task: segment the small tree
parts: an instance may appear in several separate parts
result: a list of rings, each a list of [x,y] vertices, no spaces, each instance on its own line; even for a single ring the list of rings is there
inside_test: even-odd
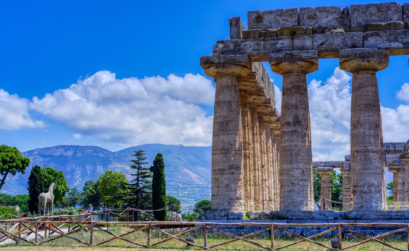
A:
[[[74,207],[81,202],[82,196],[80,192],[77,188],[73,188],[71,189],[70,189],[67,195],[62,202],[62,205],[65,207]]]
[[[154,216],[156,220],[162,221],[166,220],[167,216],[167,211],[166,188],[165,173],[164,169],[165,165],[164,163],[162,154],[158,153],[155,158],[153,162],[153,166],[150,168],[153,174],[152,185],[152,209],[160,211],[154,211]]]
[[[170,196],[166,196],[167,200],[167,207],[168,211],[174,212],[181,213],[181,203],[177,198]]]
[[[206,211],[211,209],[211,202],[208,200],[204,200],[197,202],[194,207],[194,212],[198,214],[198,218],[202,219],[203,218],[205,217],[205,213]]]
[[[121,172],[117,173],[109,170],[102,174],[97,181],[98,190],[101,196],[101,201],[107,205],[113,207],[117,207],[121,204],[123,195],[126,191],[123,190],[128,186],[128,181],[125,175]]]
[[[145,154],[143,150],[138,150],[132,155],[136,159],[132,159],[130,168],[135,171],[130,175],[134,178],[129,186],[131,194],[129,196],[129,201],[130,201],[129,205],[138,209],[149,209],[152,207],[151,202],[152,185],[151,182],[152,175],[150,169],[145,166],[147,164]],[[138,220],[138,212],[134,210],[134,219]]]
[[[0,191],[3,186],[4,185],[8,175],[9,174],[15,175],[17,173],[25,173],[26,167],[30,165],[30,159],[28,158],[23,157],[18,149],[14,147],[10,147],[5,145],[0,145]]]
[[[387,201],[389,202],[393,202],[393,181],[391,182],[389,182],[386,187],[387,190],[390,195],[387,196]]]
[[[83,189],[83,194],[81,204],[82,205],[84,209],[89,207],[89,205],[92,205],[94,209],[96,209],[100,207],[100,195],[97,182],[93,182],[92,180],[89,180],[85,182]]]

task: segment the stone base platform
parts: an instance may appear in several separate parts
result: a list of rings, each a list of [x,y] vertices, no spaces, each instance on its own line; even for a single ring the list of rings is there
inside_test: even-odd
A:
[[[409,224],[409,211],[371,211],[361,210],[340,212],[326,211],[281,211],[259,212],[239,212],[211,210],[206,212],[206,222],[229,223],[295,223],[385,223],[400,223]],[[215,226],[223,231],[238,235],[243,235],[264,229],[266,226],[258,226],[256,224],[244,226],[237,225],[223,226]],[[347,228],[369,236],[374,236],[395,230],[400,227],[383,226],[373,227],[354,227],[352,226]],[[311,236],[326,230],[331,227],[282,227],[286,230],[302,236]],[[407,238],[406,230],[389,236],[393,238],[397,237],[402,238]],[[342,235],[345,237],[355,238],[357,236],[342,229]],[[337,237],[337,231],[331,231],[322,237]],[[274,232],[281,237],[292,237],[279,231]],[[260,235],[269,235],[266,232]]]
[[[212,221],[213,220],[231,221],[250,220],[258,220],[285,223],[310,223],[329,222],[333,223],[342,222],[405,222],[409,223],[409,211],[402,211],[404,210],[395,211],[359,210],[347,211],[343,212],[325,211],[293,211],[289,210],[275,211],[254,211],[250,212],[238,211],[230,211],[210,210],[206,212],[206,220]]]

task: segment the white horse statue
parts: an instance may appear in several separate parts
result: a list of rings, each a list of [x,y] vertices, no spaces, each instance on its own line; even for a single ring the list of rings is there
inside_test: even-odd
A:
[[[46,193],[40,193],[39,197],[38,195],[39,205],[39,215],[41,215],[41,204],[45,205],[44,206],[43,213],[44,211],[44,216],[46,215],[46,209],[48,204],[51,203],[51,215],[53,215],[53,208],[54,196],[53,192],[55,189],[55,183],[52,183],[49,188],[48,192]],[[50,211],[48,210],[47,210],[48,213]]]

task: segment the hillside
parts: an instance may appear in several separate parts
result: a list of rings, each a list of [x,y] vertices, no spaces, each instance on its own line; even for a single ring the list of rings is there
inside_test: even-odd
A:
[[[96,146],[81,146],[65,145],[34,149],[23,153],[23,156],[31,158],[31,164],[27,169],[26,173],[8,177],[6,184],[2,190],[3,193],[16,194],[27,193],[27,182],[32,166],[37,165],[44,167],[50,166],[60,171],[63,171],[70,187],[75,187],[81,190],[85,181],[90,179],[96,180],[98,176],[107,170],[121,171],[128,175],[130,174],[129,161],[133,152],[140,149],[145,151],[146,155],[150,165],[157,153],[161,152],[164,156],[167,187],[168,194],[177,198],[182,202],[183,206],[192,207],[193,204],[203,199],[210,199],[211,151],[211,147],[193,147],[178,145],[148,144],[127,148],[117,152],[113,152]]]

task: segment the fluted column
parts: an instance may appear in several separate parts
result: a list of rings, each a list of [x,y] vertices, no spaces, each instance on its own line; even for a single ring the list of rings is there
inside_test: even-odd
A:
[[[216,83],[216,91],[214,107],[213,137],[212,140],[212,210],[245,211],[244,204],[243,142],[242,134],[243,128],[242,129],[240,96],[238,82],[238,78],[247,75],[251,70],[244,64],[222,64],[211,66],[205,68],[206,74],[214,78]]]
[[[282,100],[280,124],[280,210],[314,210],[313,199],[312,162],[311,142],[310,121],[308,95],[306,79],[305,75],[318,69],[318,63],[316,59],[306,59],[300,60],[296,58],[300,55],[289,54],[283,54],[282,61],[274,60],[277,56],[270,55],[270,64],[273,72],[283,75]],[[312,53],[316,56],[316,52]]]
[[[352,210],[353,208],[353,202],[352,185],[352,181],[350,163],[347,159],[344,163],[344,165],[341,170],[342,171],[343,179],[342,195],[343,199],[342,206],[344,211]]]
[[[405,163],[404,170],[400,170],[402,171],[401,179],[402,177],[402,183],[404,196],[402,196],[405,203],[409,203],[409,139],[404,146],[402,154],[400,156],[400,160],[404,162]]]
[[[251,108],[252,118],[253,125],[252,123],[253,146],[253,162],[252,173],[253,179],[254,195],[253,199],[254,203],[254,211],[260,211],[262,207],[261,184],[261,166],[260,157],[261,153],[260,146],[260,136],[259,117],[256,109],[257,105],[253,104]]]
[[[240,107],[241,113],[242,129],[243,141],[243,162],[244,184],[244,208],[248,210],[251,206],[251,195],[250,188],[251,184],[250,180],[251,174],[251,163],[250,151],[251,143],[249,139],[250,138],[249,119],[249,105],[247,101],[247,97],[246,93],[240,93],[241,100],[240,101],[241,109]]]
[[[351,105],[351,162],[353,179],[354,209],[359,210],[374,210],[386,208],[385,178],[383,147],[380,106],[376,72],[385,68],[388,64],[389,57],[387,50],[367,49],[345,49],[340,51],[340,69],[353,73]]]
[[[320,167],[316,169],[318,170],[317,171],[321,176],[321,182],[320,201],[320,210],[332,210],[331,193],[330,175],[333,171],[333,167]]]

